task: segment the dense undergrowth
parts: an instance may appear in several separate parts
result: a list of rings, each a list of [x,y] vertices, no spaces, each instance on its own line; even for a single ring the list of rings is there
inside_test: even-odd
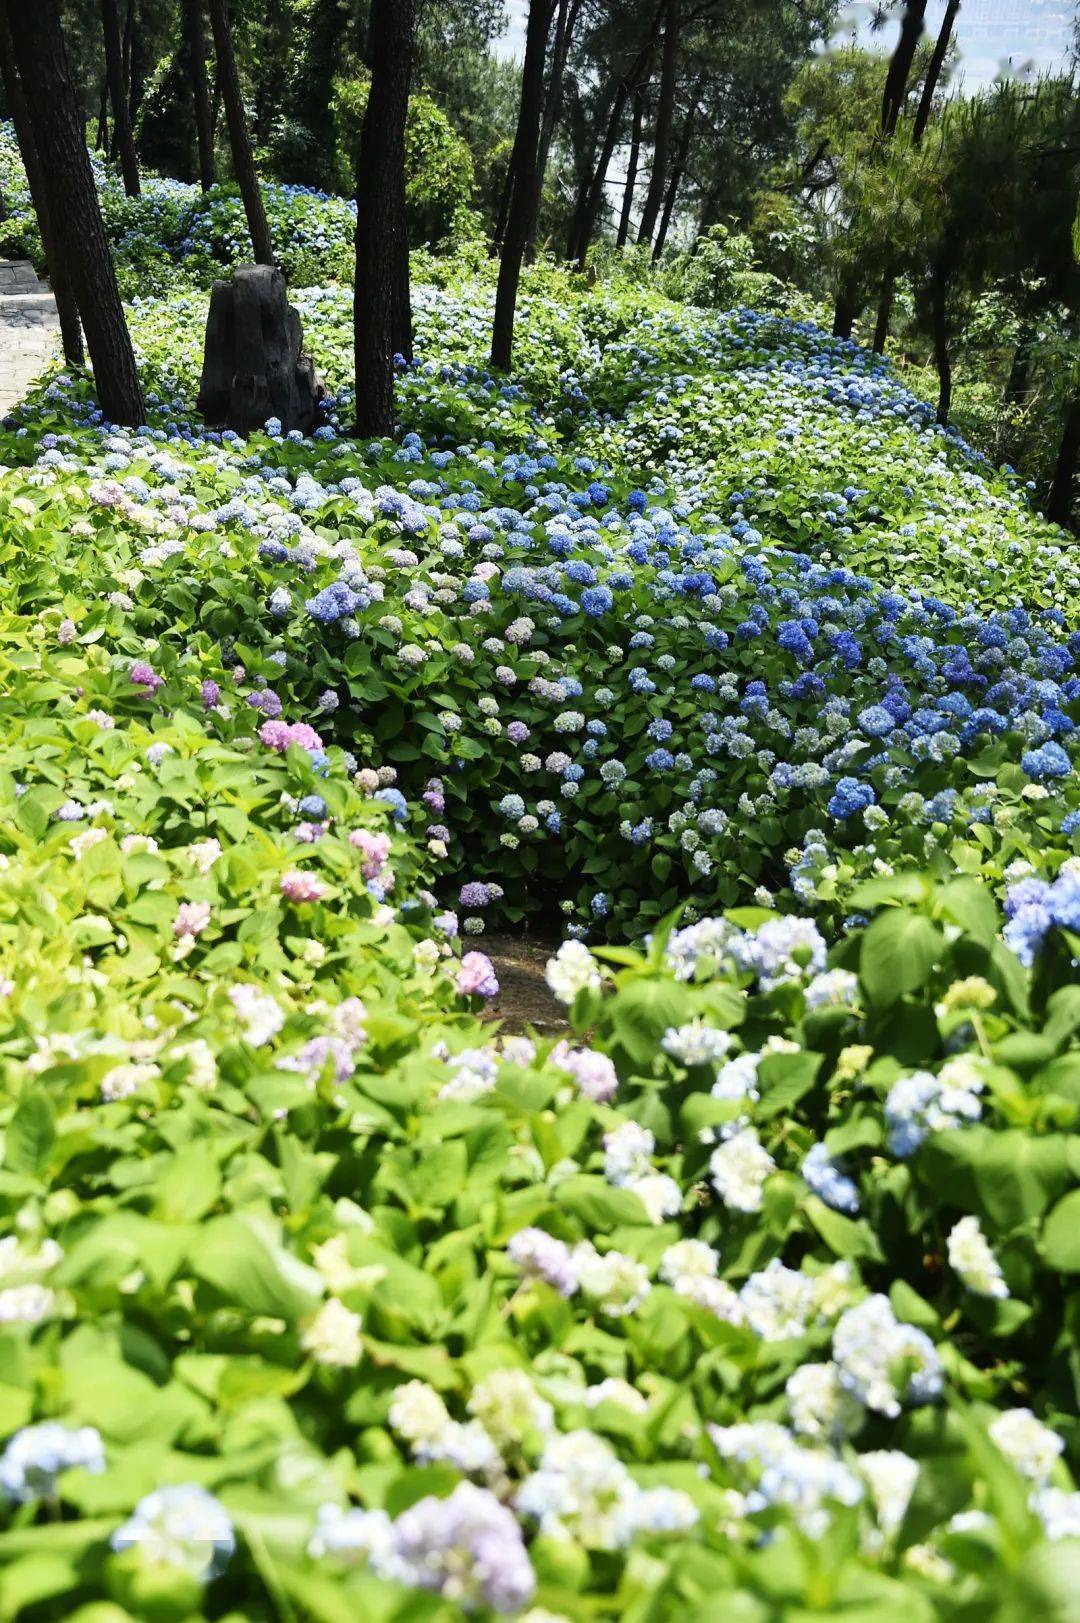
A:
[[[630,282],[586,287],[541,265],[527,279],[512,380],[487,375],[490,286],[454,260],[422,262],[416,366],[400,379],[400,440],[367,446],[347,438],[348,294],[331,286],[297,294],[310,346],[338,399],[314,440],[206,435],[192,413],[204,298],[191,288],[132,308],[153,420],[137,433],[99,423],[85,382],[56,377],[0,431],[0,976],[4,1122],[0,1238],[0,1613],[28,1619],[452,1619],[464,1610],[581,1619],[1020,1619],[1074,1616],[1080,1511],[1075,1348],[1080,894],[1075,766],[1077,561],[1012,479],[987,468],[876,360],[809,327],[745,309],[709,316]],[[484,923],[557,911],[572,933],[548,972],[572,1024],[557,1044],[498,1032],[474,1012],[495,990]]]

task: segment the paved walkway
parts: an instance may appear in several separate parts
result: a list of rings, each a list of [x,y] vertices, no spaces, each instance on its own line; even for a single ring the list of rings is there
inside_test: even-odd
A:
[[[58,345],[59,329],[54,299],[47,285],[40,282],[29,261],[0,261],[0,417],[22,400],[30,386],[52,357]]]

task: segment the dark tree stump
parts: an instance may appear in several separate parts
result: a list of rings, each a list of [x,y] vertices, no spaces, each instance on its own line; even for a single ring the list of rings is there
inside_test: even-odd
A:
[[[280,419],[283,434],[295,429],[308,434],[318,421],[318,404],[326,392],[310,358],[303,353],[301,325],[297,311],[287,301],[285,277],[280,270],[263,264],[238,268],[231,280],[214,282],[206,329],[204,360],[197,406],[207,423],[245,435],[262,428],[271,417]]]

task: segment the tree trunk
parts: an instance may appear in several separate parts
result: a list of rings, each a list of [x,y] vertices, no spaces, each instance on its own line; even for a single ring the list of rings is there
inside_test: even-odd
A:
[[[514,181],[515,148],[512,149],[508,159],[501,189],[498,211],[489,251],[489,257],[493,258],[497,256],[503,242]]]
[[[42,240],[47,271],[58,311],[65,360],[72,366],[83,366],[85,357],[77,307],[67,268],[58,252],[50,214],[45,182],[33,133],[30,114],[16,62],[5,10],[0,5],[0,76],[9,113],[13,123]]]
[[[638,243],[649,243],[653,239],[664,197],[673,118],[678,59],[680,16],[680,0],[666,0],[666,8],[658,106],[649,185],[638,232]]]
[[[678,190],[686,169],[692,131],[698,108],[695,102],[688,110],[672,168],[658,231],[653,248],[653,260],[658,261],[662,254],[670,226]]]
[[[1046,514],[1051,521],[1067,526],[1071,521],[1075,477],[1080,448],[1080,395],[1074,395],[1066,412],[1056,465],[1047,501]]]
[[[843,339],[851,339],[854,322],[859,312],[860,306],[856,282],[851,275],[845,275],[836,296],[832,332],[833,337]]]
[[[107,78],[103,76],[100,92],[98,111],[98,120],[95,147],[103,156],[108,157],[109,153],[108,130],[108,113],[109,95]]]
[[[113,115],[114,149],[119,158],[125,191],[128,196],[138,196],[140,192],[139,174],[130,119],[123,65],[123,51],[117,0],[100,0],[108,89]]]
[[[529,233],[537,206],[541,178],[538,167],[539,134],[543,107],[544,64],[554,0],[530,0],[519,112],[512,164],[514,175],[496,293],[490,364],[501,371],[510,370],[514,321],[519,280]]]
[[[582,0],[559,0],[552,51],[552,59],[541,124],[537,164],[539,179],[536,196],[536,203],[526,242],[525,257],[526,263],[532,263],[535,257],[543,184],[547,170],[552,140],[562,102],[565,69],[574,31],[581,8]]]
[[[199,161],[200,187],[204,193],[215,183],[215,169],[212,118],[206,68],[206,42],[202,0],[184,0],[183,15],[186,51],[194,105]]]
[[[24,84],[34,85],[34,95],[27,98],[36,148],[45,182],[49,216],[55,233],[58,263],[68,272],[82,319],[100,406],[107,420],[134,426],[143,423],[145,412],[136,366],[105,233],[79,111],[75,82],[66,52],[56,0],[37,0],[30,6],[23,0],[5,0],[18,72]]]
[[[131,103],[132,67],[132,59],[135,17],[135,0],[127,0],[125,10],[122,40],[122,69],[125,97],[127,102],[129,123],[134,131],[134,114]]]
[[[394,431],[394,341],[396,325],[400,340],[405,138],[414,28],[415,0],[373,0],[368,36],[372,78],[357,160],[357,203],[354,300],[355,418],[357,434],[366,437],[387,436]],[[395,289],[399,308],[395,318]]]
[[[927,0],[904,0],[904,7],[897,44],[890,62],[883,93],[881,120],[882,133],[888,137],[894,134],[906,95],[909,76],[916,49],[925,27],[925,15]]]
[[[937,422],[943,427],[947,426],[951,404],[952,384],[952,375],[947,316],[947,299],[948,283],[945,274],[939,271],[934,273],[931,284],[931,322],[935,365],[939,380],[939,393],[936,416]]]
[[[621,212],[616,242],[619,248],[623,248],[627,243],[638,169],[644,108],[644,87],[638,84],[633,93],[631,139]]]
[[[1021,329],[1013,355],[1008,378],[1005,386],[1003,398],[1005,404],[1019,406],[1023,406],[1029,393],[1031,382],[1033,340],[1034,336],[1032,328],[1026,324]]]
[[[948,0],[945,12],[928,69],[913,129],[913,139],[916,146],[920,143],[930,117],[934,97],[947,53],[954,24],[960,5],[960,0]]]
[[[256,262],[273,265],[274,259],[267,220],[255,168],[242,91],[233,47],[227,0],[209,0],[209,10],[214,40],[218,74],[224,103],[234,170],[242,197]]]
[[[872,347],[874,353],[884,355],[889,332],[895,288],[895,273],[890,269],[884,273],[880,289]]]

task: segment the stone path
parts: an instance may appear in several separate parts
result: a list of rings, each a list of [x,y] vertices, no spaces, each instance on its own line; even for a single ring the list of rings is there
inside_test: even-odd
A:
[[[566,1011],[548,989],[544,975],[547,960],[557,949],[560,938],[540,935],[493,932],[479,937],[474,944],[492,959],[500,985],[500,996],[487,1005],[484,1012],[487,1018],[501,1020],[509,1032],[520,1032],[531,1026],[541,1035],[554,1036],[567,1029]],[[465,948],[471,945],[466,938]]]
[[[59,327],[54,299],[47,285],[40,282],[30,261],[0,261],[0,417],[25,397],[25,393],[52,357],[58,345]]]

